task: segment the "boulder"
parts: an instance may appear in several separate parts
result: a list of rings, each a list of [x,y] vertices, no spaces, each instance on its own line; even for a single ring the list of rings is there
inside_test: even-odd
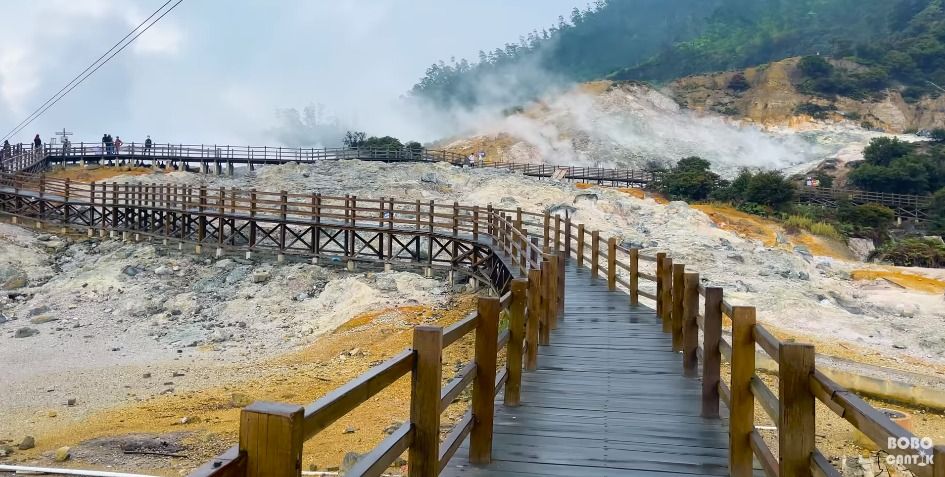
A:
[[[253,274],[253,282],[259,284],[266,283],[271,277],[271,273],[264,271],[254,271]]]
[[[173,272],[172,271],[169,267],[165,266],[161,266],[156,269],[155,269],[154,273],[159,276],[164,276],[169,275]]]
[[[50,308],[45,305],[40,305],[42,306],[35,307],[29,310],[26,316],[33,317],[45,314],[49,312]]]
[[[18,446],[18,449],[23,450],[27,450],[31,449],[35,447],[35,440],[33,436],[25,436]]]
[[[857,259],[864,262],[868,260],[870,256],[876,249],[874,242],[870,239],[860,238],[850,238],[848,241],[848,246],[850,250]]]
[[[564,217],[572,215],[578,210],[574,207],[567,204],[558,204],[546,208],[546,212],[552,215],[558,215]]]
[[[16,274],[8,279],[1,285],[0,284],[0,289],[7,290],[15,290],[19,289],[24,288],[28,285],[28,280],[25,275],[20,274]]]
[[[39,334],[39,331],[35,329],[27,327],[24,327],[17,330],[14,335],[14,338],[26,338],[34,336]]]
[[[59,318],[48,315],[41,315],[43,316],[38,316],[31,319],[29,323],[36,324],[42,324],[51,322],[58,321]]]
[[[123,267],[122,272],[125,275],[130,277],[134,277],[139,274],[141,270],[134,266],[127,266]]]
[[[350,470],[354,468],[357,463],[362,456],[355,452],[349,452],[345,454],[339,470],[339,475],[342,476],[346,475]]]
[[[71,458],[71,451],[70,447],[64,446],[56,450],[54,456],[54,460],[57,462],[65,462]]]

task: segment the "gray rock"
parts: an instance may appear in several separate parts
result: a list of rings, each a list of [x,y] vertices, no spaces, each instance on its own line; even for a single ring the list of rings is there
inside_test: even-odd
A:
[[[898,343],[893,345],[893,348],[901,350],[904,350],[908,348],[906,345],[900,344]]]
[[[778,232],[776,234],[776,238],[777,244],[781,245],[788,244],[789,242],[785,236],[782,233]]]
[[[744,257],[740,255],[735,254],[733,255],[729,255],[727,258],[733,261],[743,264],[745,263],[745,261]]]
[[[31,319],[30,322],[32,324],[42,324],[51,322],[58,321],[57,317],[46,315],[41,315],[43,316],[38,316]]]
[[[439,183],[437,177],[435,173],[425,173],[421,175],[421,182],[428,183],[436,184]]]
[[[808,272],[804,271],[798,271],[797,274],[797,278],[801,280],[806,281],[810,280],[810,276]]]
[[[392,277],[388,276],[385,276],[376,278],[375,285],[379,291],[397,291],[398,287],[396,281]]]
[[[216,262],[215,267],[221,269],[226,269],[231,267],[234,265],[234,261],[230,259],[223,259]]]
[[[210,337],[210,341],[214,343],[222,343],[228,341],[232,336],[231,332],[221,329],[216,329],[211,333]]]
[[[27,314],[28,317],[32,317],[45,314],[49,312],[50,308],[45,305],[40,305],[42,306],[35,307],[29,310]]]
[[[600,197],[596,194],[592,193],[583,193],[579,194],[576,194],[572,203],[576,204],[581,201],[585,201],[596,202]]]
[[[140,273],[141,273],[141,270],[134,266],[126,266],[122,269],[122,273],[130,277],[134,277]]]
[[[165,276],[169,275],[173,272],[172,271],[169,267],[165,266],[161,266],[156,269],[154,273],[159,276]]]
[[[27,327],[24,327],[17,330],[14,335],[14,338],[26,338],[34,336],[39,334],[39,331],[35,329]]]
[[[71,449],[68,447],[61,447],[55,451],[54,458],[55,462],[65,462],[71,458]]]
[[[812,257],[813,255],[809,248],[803,245],[798,245],[794,247],[794,252],[806,257]]]
[[[0,444],[0,458],[7,457],[13,454],[14,452],[14,448],[8,445],[4,444]]]
[[[35,447],[35,440],[33,436],[25,436],[18,446],[18,450],[27,450],[31,449]]]
[[[848,240],[848,246],[850,250],[857,259],[864,262],[868,260],[870,256],[876,249],[874,242],[870,239],[860,238],[852,238]]]
[[[357,428],[356,428],[352,426],[347,426],[343,433],[344,434],[352,434],[356,432],[357,432]]]
[[[552,215],[569,216],[574,214],[577,210],[576,208],[570,205],[566,204],[558,204],[546,208],[546,212]]]
[[[15,290],[19,289],[24,288],[28,285],[28,280],[25,275],[20,274],[16,274],[5,281],[0,288],[4,290]]]
[[[253,274],[253,282],[259,284],[266,283],[271,277],[271,273],[264,271],[254,271]]]

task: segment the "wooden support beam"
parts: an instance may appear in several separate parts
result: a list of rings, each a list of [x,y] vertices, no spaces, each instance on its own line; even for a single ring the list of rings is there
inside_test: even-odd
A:
[[[413,349],[416,356],[412,377],[410,409],[410,420],[414,430],[414,438],[408,452],[409,477],[436,477],[439,472],[439,449],[440,405],[442,372],[443,328],[426,326],[419,326],[414,329],[413,340]]]
[[[672,267],[672,293],[671,298],[672,320],[672,340],[673,350],[677,352],[683,351],[683,330],[685,290],[685,264],[674,264]]]
[[[584,263],[585,236],[585,227],[583,223],[578,225],[577,242],[577,264],[578,268],[583,267]]]
[[[527,299],[528,279],[514,279],[511,283],[512,302],[509,307],[509,326],[510,338],[507,350],[507,360],[508,378],[506,384],[504,396],[504,405],[512,407],[519,406],[520,400],[523,360],[523,346],[525,331],[525,311]]]
[[[592,279],[598,278],[599,274],[599,260],[600,250],[599,231],[596,230],[591,233],[592,240],[591,249],[591,275]]]
[[[699,302],[699,288],[700,277],[698,273],[685,273],[683,291],[684,301],[682,316],[682,327],[683,369],[685,377],[696,377],[698,373],[698,358],[697,353],[699,334],[699,328],[697,319]]]
[[[537,369],[537,361],[539,338],[539,329],[541,306],[541,269],[530,269],[528,273],[528,295],[526,336],[525,369],[529,371],[533,371]]]
[[[303,439],[303,418],[304,410],[302,406],[262,402],[256,402],[243,409],[240,416],[239,450],[247,456],[246,477],[295,477],[300,476]]]
[[[663,274],[664,262],[666,258],[666,253],[661,252],[657,254],[656,267],[656,309],[657,317],[663,319],[664,317],[663,303],[662,298],[664,285],[662,280]]]
[[[630,304],[634,306],[639,305],[639,249],[635,248],[630,249],[629,257],[630,277],[629,281],[630,285],[629,296],[630,294]]]
[[[479,319],[475,335],[475,351],[476,373],[473,383],[473,391],[471,408],[474,422],[469,441],[470,454],[469,459],[472,464],[482,465],[490,463],[492,459],[495,383],[497,371],[497,346],[499,315],[501,308],[500,299],[490,297],[480,297],[478,304]]]
[[[721,368],[721,361],[720,344],[722,332],[722,313],[721,309],[723,298],[723,288],[706,288],[704,315],[703,344],[703,376],[702,409],[701,416],[709,418],[720,418],[720,401],[719,388]]]
[[[663,284],[662,293],[658,298],[662,303],[663,314],[662,319],[664,333],[673,333],[673,305],[672,301],[673,291],[673,260],[667,256],[663,261],[662,277],[659,277]]]
[[[756,323],[756,310],[752,307],[734,307],[733,311],[732,356],[731,375],[730,444],[730,473],[732,477],[749,477],[753,475],[751,442],[751,434],[754,429],[754,399],[751,389],[751,379],[755,371],[755,342],[753,338],[753,329]]]
[[[616,263],[617,246],[615,236],[608,239],[608,252],[607,258],[608,264],[607,269],[608,289],[612,291],[616,290],[617,267]]]
[[[813,374],[815,362],[815,348],[811,345],[785,342],[779,346],[779,396],[780,420],[778,424],[779,460],[780,476],[811,477],[810,459],[815,449],[815,398],[811,388],[811,378]]]
[[[544,346],[550,345],[550,332],[551,308],[552,284],[551,257],[547,254],[543,254],[540,268],[541,274],[540,280],[541,288],[541,303],[539,345]]]

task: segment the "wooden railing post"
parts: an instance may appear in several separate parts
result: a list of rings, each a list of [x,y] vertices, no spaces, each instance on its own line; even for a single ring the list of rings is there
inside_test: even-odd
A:
[[[439,472],[439,449],[440,405],[442,371],[443,329],[438,327],[421,326],[414,328],[413,348],[416,355],[415,366],[413,370],[410,407],[410,418],[414,431],[413,441],[408,452],[409,477],[436,477]]]
[[[608,262],[607,274],[608,282],[608,289],[612,291],[616,290],[616,278],[617,274],[616,257],[617,251],[616,238],[612,237],[608,239],[608,254],[607,258]]]
[[[556,274],[558,282],[557,293],[557,306],[558,318],[555,322],[556,324],[555,328],[557,328],[557,323],[558,319],[563,319],[564,313],[564,308],[566,295],[565,291],[566,279],[566,264],[564,254],[558,254],[558,264],[556,268]]]
[[[240,415],[239,444],[240,451],[245,453],[247,458],[246,477],[296,477],[300,475],[303,443],[303,420],[304,408],[296,405],[262,402],[255,402],[242,410]]]
[[[754,307],[735,307],[733,311],[732,356],[731,374],[730,445],[730,473],[732,477],[751,477],[753,473],[752,463],[753,455],[750,443],[750,437],[754,427],[754,399],[751,389],[751,380],[755,370],[755,343],[752,332],[756,322],[756,312]]]
[[[683,369],[685,377],[696,377],[698,373],[698,358],[697,353],[699,334],[699,328],[697,318],[698,314],[700,274],[696,273],[686,273],[684,280],[684,300],[682,325],[683,357]]]
[[[815,448],[815,398],[810,385],[815,363],[815,350],[813,345],[794,343],[782,343],[779,348],[779,397],[780,419],[778,426],[780,476],[812,477],[810,460]]]
[[[657,254],[656,267],[656,311],[657,315],[660,319],[664,319],[663,300],[662,300],[664,284],[662,280],[663,274],[664,262],[666,258],[666,253],[661,252]]]
[[[540,326],[539,345],[546,346],[550,344],[551,316],[552,279],[551,262],[551,256],[543,253],[541,263],[541,274],[540,278],[541,290],[541,301]]]
[[[537,369],[537,351],[539,339],[539,321],[541,306],[541,270],[537,268],[529,269],[528,275],[527,314],[526,337],[525,364],[525,370],[532,371]]]
[[[473,384],[472,406],[473,424],[469,440],[470,464],[487,464],[491,462],[493,433],[495,384],[497,369],[497,346],[499,315],[501,307],[499,298],[480,297],[478,303],[479,320],[475,336],[475,348],[476,374]]]
[[[559,253],[563,249],[561,241],[562,228],[561,225],[562,225],[561,216],[556,214],[554,217],[554,249],[555,253]]]
[[[543,219],[543,246],[546,251],[550,245],[551,234],[550,233],[550,222],[551,220],[549,212],[545,212]]]
[[[630,276],[629,282],[630,284],[630,304],[635,306],[639,304],[639,249],[634,248],[630,250],[629,258]]]
[[[672,269],[672,294],[671,298],[672,320],[672,338],[673,350],[677,352],[683,351],[683,330],[685,291],[685,264],[673,264]]]
[[[599,274],[599,249],[600,245],[599,240],[599,231],[596,230],[591,233],[592,238],[591,251],[591,275],[592,279],[598,278]]]
[[[570,216],[565,218],[564,231],[564,255],[566,260],[570,260],[571,256],[572,246],[572,226]]]
[[[663,282],[662,295],[658,297],[662,303],[663,314],[662,319],[664,332],[669,333],[673,333],[673,304],[672,300],[673,292],[673,260],[667,256],[663,261],[662,276],[658,279]]]
[[[584,263],[585,236],[585,227],[583,223],[578,225],[577,246],[577,264],[578,268],[583,267]]]
[[[702,416],[709,418],[720,418],[720,400],[719,389],[721,365],[721,358],[720,345],[722,329],[722,314],[721,307],[723,299],[723,288],[707,288],[705,295],[703,342]]]
[[[509,325],[510,337],[507,350],[507,364],[508,376],[504,396],[504,405],[513,407],[519,405],[523,363],[523,346],[525,331],[525,313],[528,284],[528,279],[514,279],[511,283],[512,302],[509,308]]]

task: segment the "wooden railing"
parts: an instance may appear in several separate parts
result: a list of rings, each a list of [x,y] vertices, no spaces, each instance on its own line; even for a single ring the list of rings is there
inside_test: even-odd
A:
[[[362,254],[432,263],[434,241],[446,237],[439,247],[450,250],[445,261],[454,268],[464,259],[469,267],[481,266],[483,259],[470,259],[481,236],[491,241],[491,249],[508,257],[492,264],[503,271],[486,275],[501,298],[481,297],[476,312],[446,329],[417,328],[413,347],[306,407],[258,402],[242,411],[239,445],[197,471],[194,475],[298,475],[302,443],[406,374],[412,374],[411,420],[361,460],[352,475],[378,475],[399,455],[407,450],[411,475],[437,475],[468,434],[472,462],[488,463],[491,453],[493,397],[504,386],[506,405],[518,404],[522,369],[537,368],[537,345],[549,344],[564,304],[564,260],[573,259],[596,277],[606,278],[608,289],[626,291],[629,306],[637,306],[642,298],[654,302],[664,331],[672,335],[672,348],[682,354],[682,373],[695,378],[702,364],[702,416],[720,417],[720,402],[729,408],[731,475],[740,477],[752,475],[752,458],[757,458],[768,476],[835,476],[840,475],[815,447],[816,399],[888,452],[911,460],[907,467],[921,477],[945,476],[945,446],[930,447],[851,392],[840,387],[816,368],[813,346],[780,340],[756,321],[756,308],[730,304],[722,289],[704,284],[701,277],[665,253],[649,255],[561,216],[514,210],[375,199],[364,201],[352,196],[334,197],[143,184],[86,184],[48,180],[40,176],[0,174],[0,211],[19,217],[83,228],[147,234],[168,239],[249,249],[267,245],[279,251],[313,255],[324,241],[304,242],[301,237],[346,233],[344,244],[360,241],[361,247],[348,247],[335,238],[332,250],[318,250],[352,259]],[[470,333],[475,333],[475,357],[444,389],[440,389],[442,349]],[[472,382],[473,406],[441,445],[437,437],[441,411]],[[399,234],[428,237],[431,253],[424,259],[408,245],[387,255],[358,234],[383,233],[389,247]],[[779,364],[777,393],[769,389],[756,371],[755,358],[759,348]],[[755,426],[756,401],[777,426],[777,456]],[[498,315],[508,310],[509,330],[499,333]],[[243,230],[265,230],[266,237],[254,242]],[[723,337],[723,315],[733,321],[730,339]],[[506,369],[498,370],[498,350],[506,349]],[[731,364],[727,382],[722,375],[723,358]],[[293,248],[301,239],[305,246]]]

